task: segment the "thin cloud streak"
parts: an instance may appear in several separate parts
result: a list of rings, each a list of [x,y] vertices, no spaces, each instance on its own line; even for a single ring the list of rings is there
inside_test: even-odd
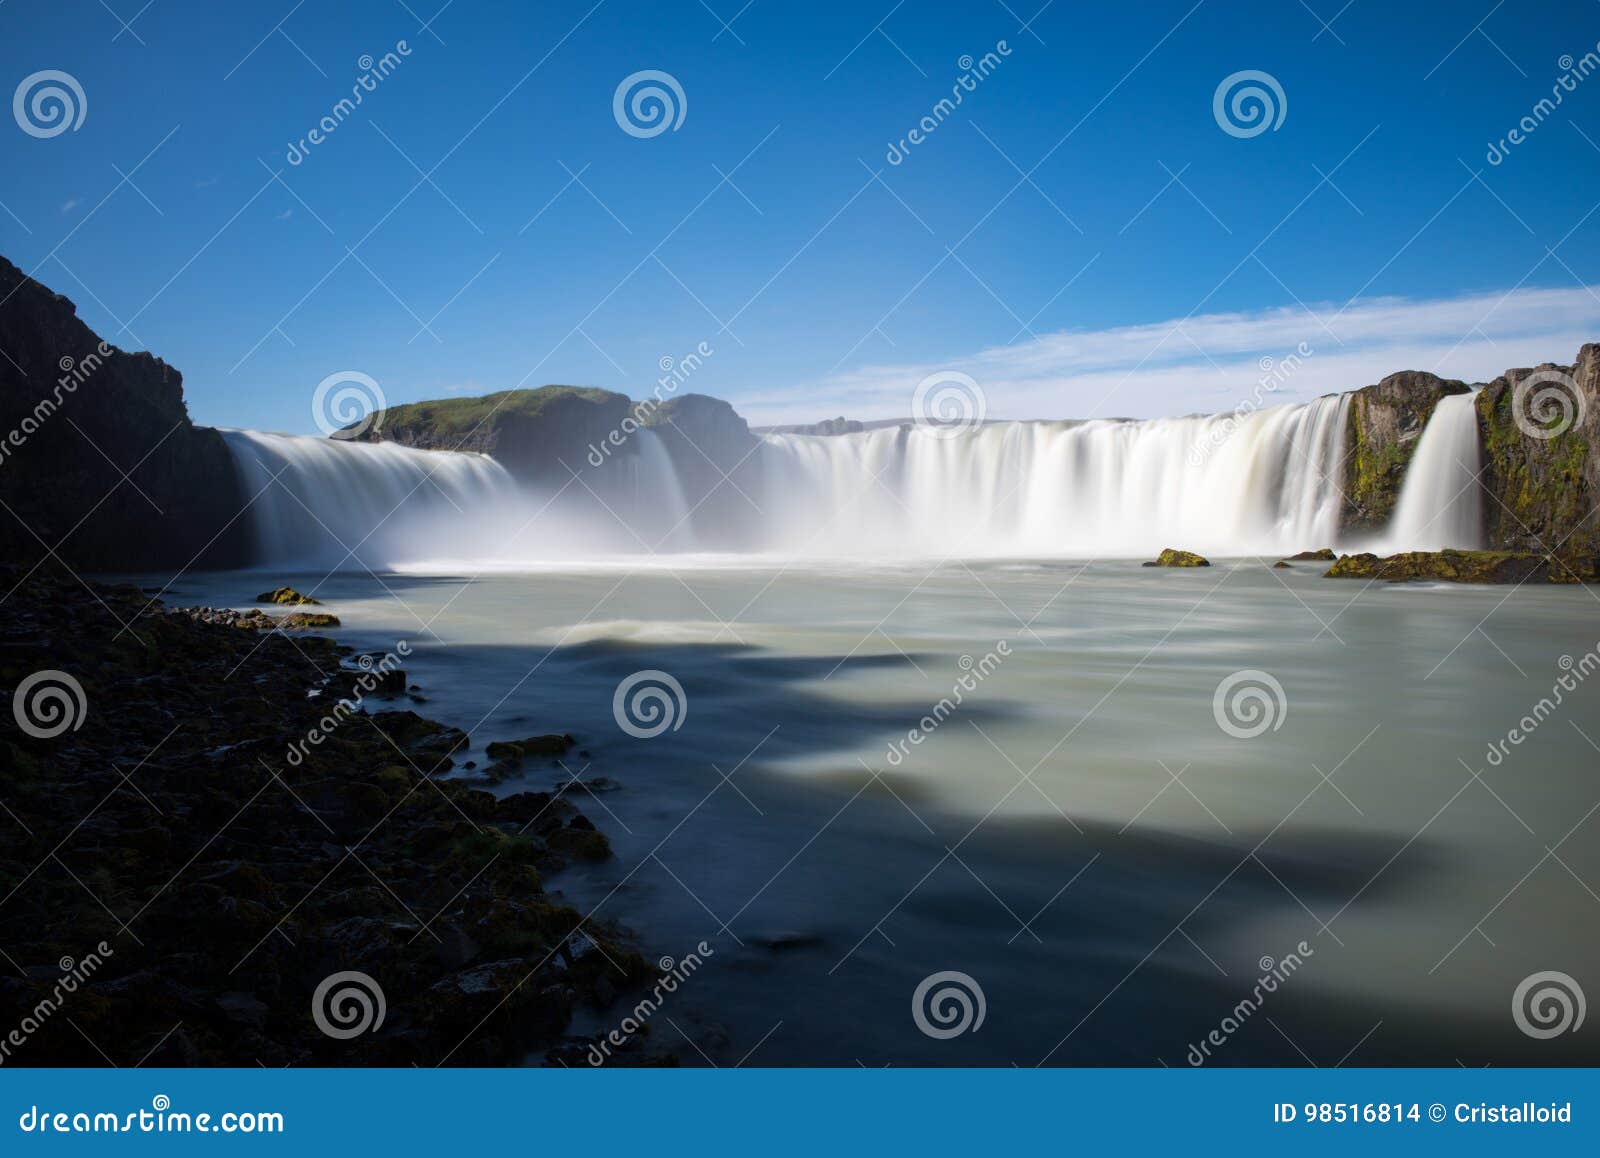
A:
[[[810,422],[837,415],[866,420],[907,417],[913,388],[925,375],[950,368],[972,375],[984,388],[991,418],[1035,419],[1140,418],[1227,411],[1251,396],[1266,373],[1264,358],[1276,366],[1302,347],[1311,351],[1271,393],[1278,401],[1291,402],[1368,385],[1397,370],[1419,369],[1470,382],[1489,381],[1509,367],[1571,361],[1583,342],[1600,340],[1600,295],[1591,286],[1566,289],[1521,289],[1434,300],[1376,298],[1342,307],[1332,304],[1215,314],[1095,331],[1064,331],[942,362],[869,365],[796,388],[740,398],[739,409],[754,423]]]

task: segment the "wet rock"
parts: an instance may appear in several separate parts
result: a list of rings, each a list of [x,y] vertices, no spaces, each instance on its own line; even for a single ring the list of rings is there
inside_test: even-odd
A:
[[[320,605],[320,601],[312,597],[303,594],[288,586],[281,586],[271,591],[260,594],[256,598],[256,602],[283,605]]]
[[[492,761],[513,761],[531,757],[558,756],[569,750],[576,742],[570,734],[545,734],[514,741],[498,741],[489,743],[485,752]]]
[[[334,615],[326,613],[294,612],[281,618],[277,625],[284,629],[315,629],[336,628],[341,626],[340,620]]]
[[[1143,567],[1169,567],[1192,568],[1212,566],[1210,561],[1201,555],[1186,550],[1167,548],[1162,550],[1156,560],[1144,562]]]
[[[1446,550],[1437,552],[1409,552],[1383,557],[1368,553],[1339,556],[1324,577],[1389,581],[1429,580],[1477,584],[1548,582],[1551,569],[1550,559],[1536,554],[1515,552]]]

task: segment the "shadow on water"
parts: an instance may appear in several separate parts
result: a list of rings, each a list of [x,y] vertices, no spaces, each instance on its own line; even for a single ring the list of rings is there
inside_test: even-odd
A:
[[[1304,824],[1211,840],[1162,828],[1145,818],[1130,827],[1073,816],[971,815],[942,808],[936,785],[851,754],[901,735],[930,708],[922,695],[891,702],[818,691],[820,684],[927,665],[926,655],[784,656],[737,644],[604,642],[541,649],[511,646],[424,648],[418,667],[445,719],[468,727],[530,668],[535,673],[473,730],[475,743],[557,728],[575,733],[583,756],[567,767],[535,767],[501,789],[557,788],[574,776],[618,781],[619,789],[579,800],[614,843],[615,862],[570,870],[553,882],[581,909],[632,927],[650,956],[681,957],[704,940],[715,953],[655,1021],[652,1040],[687,1064],[754,1062],[769,1064],[1172,1064],[1443,1063],[1462,1057],[1521,1058],[1527,1045],[1499,1008],[1441,1019],[1407,1007],[1328,922],[1348,905],[1397,910],[1447,881],[1452,850],[1421,836],[1396,861],[1397,842],[1372,834]],[[969,973],[986,993],[981,1029],[944,1041],[922,1034],[911,1014],[912,993],[925,977],[945,969]],[[646,741],[623,733],[612,712],[618,682],[646,669],[672,672],[686,696],[680,725]],[[987,729],[1024,706],[992,699],[962,706],[961,717]],[[594,1012],[591,1030],[604,1033],[628,1009]],[[1191,1055],[1214,1029],[1226,1040]]]
[[[1599,1060],[1581,1035],[1537,1043],[1517,1032],[1506,1008],[1462,1007],[1440,979],[1438,1000],[1422,1001],[1387,983],[1385,957],[1351,935],[1351,917],[1383,930],[1423,975],[1438,954],[1408,927],[1451,882],[1452,867],[1471,851],[1429,832],[1405,839],[1310,820],[1212,838],[1165,827],[1154,817],[1091,818],[1073,806],[1032,816],[955,810],[938,778],[965,776],[1032,794],[997,752],[980,766],[927,759],[914,774],[880,758],[950,688],[948,654],[806,654],[802,633],[788,654],[735,642],[605,638],[571,642],[474,644],[418,638],[408,668],[427,700],[417,711],[471,731],[477,757],[488,741],[562,730],[578,738],[575,760],[530,766],[496,791],[547,790],[602,777],[618,786],[576,801],[611,839],[615,860],[570,869],[549,882],[581,910],[632,928],[648,958],[682,958],[703,942],[712,950],[704,966],[647,1021],[650,1043],[689,1064],[1033,1065],[1037,1064],[1220,1065],[1556,1063]],[[970,975],[985,994],[982,1026],[945,1040],[926,1035],[913,1015],[913,993],[927,976],[952,969]],[[645,740],[620,728],[612,702],[619,683],[647,669],[670,673],[684,691],[673,725]],[[960,706],[956,723],[990,729],[1025,715],[1032,705],[988,692]],[[577,1031],[605,1034],[638,998],[627,996],[612,1009],[587,1012]],[[402,590],[447,592],[456,580],[404,578]],[[358,648],[391,646],[393,640],[352,629],[344,638]]]

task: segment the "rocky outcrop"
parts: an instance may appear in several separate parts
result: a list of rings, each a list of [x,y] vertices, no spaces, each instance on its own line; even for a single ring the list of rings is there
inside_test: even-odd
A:
[[[320,601],[310,596],[301,593],[289,586],[281,586],[271,591],[263,593],[257,597],[256,602],[283,605],[320,605]]]
[[[219,432],[192,424],[183,397],[181,373],[150,353],[129,353],[104,342],[76,316],[76,307],[0,257],[0,543],[0,558],[30,565],[54,552],[69,565],[83,569],[151,570],[236,565],[246,561],[249,541],[245,501],[230,455]]]
[[[445,399],[405,404],[380,411],[353,437],[362,441],[392,441],[420,449],[469,451],[490,455],[522,481],[563,484],[592,466],[601,467],[610,456],[636,453],[624,440],[605,455],[598,453],[629,418],[634,404],[623,394],[596,388],[550,385],[534,389],[504,391],[473,398]]]
[[[1344,498],[1341,525],[1346,532],[1368,532],[1383,529],[1392,514],[1406,470],[1427,421],[1442,397],[1468,392],[1468,386],[1460,381],[1443,379],[1424,371],[1401,371],[1352,393],[1347,422],[1344,470]]]
[[[839,417],[814,423],[782,426],[768,428],[769,433],[797,434],[815,436],[836,436],[863,432],[868,428],[863,422]]]
[[[6,1065],[368,1065],[508,1064],[589,1042],[569,1036],[574,1013],[614,1003],[651,972],[620,930],[569,907],[543,882],[569,865],[608,857],[607,839],[562,793],[522,792],[500,797],[432,774],[447,771],[467,734],[409,711],[337,710],[333,698],[349,651],[320,636],[253,635],[156,608],[138,588],[87,587],[50,565],[28,577],[0,561],[0,591],[16,588],[0,621],[0,769],[4,769],[5,831],[0,848],[6,968],[0,971],[0,1023],[29,1031],[7,1042]],[[356,1020],[349,970],[382,992],[387,1015]],[[50,689],[78,694],[68,717],[48,716]],[[64,679],[30,691],[25,685],[40,671]],[[62,1012],[40,1014],[63,1001],[62,973],[75,970]]]
[[[687,394],[667,399],[648,416],[648,425],[660,435],[694,519],[697,536],[702,546],[732,548],[738,543],[734,532],[755,514],[745,496],[760,502],[759,464],[754,453],[759,441],[730,403],[704,395]]]
[[[1179,549],[1167,548],[1162,550],[1156,560],[1144,562],[1142,566],[1149,567],[1199,568],[1211,566],[1210,560],[1196,553]]]
[[[1600,548],[1600,453],[1600,344],[1586,344],[1572,366],[1547,364],[1531,369],[1511,369],[1482,390],[1475,401],[1485,461],[1487,539],[1490,546],[1503,549],[1592,553]]]
[[[1376,580],[1392,582],[1423,580],[1476,584],[1520,584],[1528,582],[1571,583],[1593,583],[1600,579],[1600,561],[1592,555],[1550,556],[1532,552],[1485,550],[1472,551],[1445,550],[1436,552],[1409,552],[1383,557],[1368,553],[1339,556],[1324,577]]]

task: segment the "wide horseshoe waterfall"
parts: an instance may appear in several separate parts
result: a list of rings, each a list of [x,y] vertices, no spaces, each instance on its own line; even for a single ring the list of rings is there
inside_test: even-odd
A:
[[[1333,541],[1340,509],[1340,466],[1347,398],[1324,397],[1305,405],[1278,407],[1242,415],[1133,421],[997,423],[960,433],[904,426],[839,437],[771,436],[764,450],[774,548],[804,554],[918,554],[939,557],[1026,555],[1093,557],[1146,555],[1175,544],[1224,555],[1296,550]]]
[[[512,567],[572,561],[705,555],[714,541],[718,559],[856,559],[1018,557],[1138,558],[1175,545],[1218,556],[1268,555],[1339,544],[1349,396],[1326,396],[1307,403],[1211,417],[1073,422],[996,422],[968,430],[933,429],[906,423],[844,435],[765,434],[735,474],[695,494],[695,462],[678,461],[655,430],[637,430],[628,451],[583,474],[544,484],[518,480],[492,457],[240,431],[226,435],[252,502],[260,563],[340,568]],[[1471,394],[1443,399],[1422,437],[1393,522],[1378,544],[1395,550],[1475,545],[1481,513],[1472,480],[1479,460]]]

